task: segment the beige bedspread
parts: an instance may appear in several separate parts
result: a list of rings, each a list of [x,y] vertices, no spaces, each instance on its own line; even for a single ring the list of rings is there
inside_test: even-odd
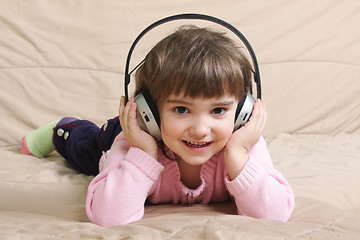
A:
[[[222,1],[209,0],[155,1],[78,0],[60,1],[32,0],[23,1],[3,0],[0,9],[0,221],[0,239],[256,239],[360,239],[360,30],[360,2],[356,0],[335,1],[331,0],[312,1],[308,0],[282,1],[275,0],[247,1],[228,0]],[[268,123],[265,135],[274,164],[285,176],[293,188],[296,199],[296,206],[289,223],[255,219],[237,215],[232,202],[210,205],[175,205],[147,206],[143,220],[124,226],[100,227],[89,222],[84,207],[87,187],[92,178],[78,173],[70,168],[56,152],[44,160],[20,154],[20,142],[23,135],[35,128],[64,116],[74,115],[101,124],[117,114],[119,96],[123,94],[123,74],[127,52],[134,38],[149,24],[163,17],[184,12],[204,13],[220,18],[234,25],[245,35],[253,46],[259,60],[264,99],[268,110]],[[140,61],[153,44],[175,28],[190,21],[178,21],[162,27],[143,39],[133,58],[134,64]],[[199,21],[203,25],[218,26]]]

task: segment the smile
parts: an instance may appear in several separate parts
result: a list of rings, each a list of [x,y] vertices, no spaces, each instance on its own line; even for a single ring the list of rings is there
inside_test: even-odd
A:
[[[213,142],[198,142],[186,141],[182,141],[188,146],[194,148],[201,148],[206,147],[212,143]]]

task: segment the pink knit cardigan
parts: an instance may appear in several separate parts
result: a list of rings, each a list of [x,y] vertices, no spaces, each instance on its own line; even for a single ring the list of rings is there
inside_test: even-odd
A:
[[[121,132],[116,138],[110,150],[101,157],[100,164],[100,172],[91,182],[89,186],[86,204],[87,215],[92,222],[102,226],[107,226],[130,223],[139,220],[143,217],[145,201],[158,204],[168,204],[199,203],[204,204],[228,201],[232,197],[236,203],[238,214],[257,218],[287,221],[292,213],[295,203],[293,193],[289,185],[281,173],[274,168],[263,136],[248,152],[250,157],[247,163],[236,179],[230,181],[226,171],[222,152],[215,155],[204,164],[201,169],[201,185],[196,189],[188,189],[180,180],[180,174],[177,162],[166,157],[174,158],[173,154],[167,147],[165,156],[160,148],[157,161],[140,149],[129,146]]]

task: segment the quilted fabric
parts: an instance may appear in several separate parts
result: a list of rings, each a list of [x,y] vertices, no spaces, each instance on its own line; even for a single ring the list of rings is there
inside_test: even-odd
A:
[[[231,0],[219,1],[184,0],[180,1],[116,1],[84,0],[54,1],[36,0],[20,1],[4,0],[0,9],[0,186],[0,239],[292,239],[358,239],[360,235],[360,140],[360,30],[360,2],[356,0],[284,1],[272,0],[252,2]],[[265,135],[274,164],[285,176],[295,192],[296,207],[288,223],[255,219],[237,215],[233,203],[206,205],[175,205],[147,206],[143,220],[125,226],[99,227],[89,222],[84,209],[87,187],[92,178],[75,172],[56,152],[43,160],[20,154],[20,141],[24,134],[48,122],[67,116],[77,116],[101,124],[117,115],[119,98],[123,93],[125,59],[132,41],[146,26],[163,17],[184,12],[203,13],[218,17],[234,25],[247,37],[256,52],[260,66],[264,100],[268,111],[268,122]],[[140,62],[154,44],[178,26],[189,23],[220,28],[215,25],[201,21],[177,21],[158,28],[142,39],[133,55],[133,66]]]

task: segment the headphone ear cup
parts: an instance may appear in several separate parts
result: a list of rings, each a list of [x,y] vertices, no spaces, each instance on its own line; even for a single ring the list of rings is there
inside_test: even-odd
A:
[[[246,93],[239,102],[236,111],[235,116],[234,127],[234,131],[235,131],[245,124],[249,119],[251,115],[255,101],[254,97],[249,93],[247,91]]]
[[[139,125],[141,129],[145,131],[155,138],[157,141],[161,141],[160,120],[158,110],[151,97],[148,92],[149,91],[143,91],[135,97],[135,101],[137,105],[137,120]]]

